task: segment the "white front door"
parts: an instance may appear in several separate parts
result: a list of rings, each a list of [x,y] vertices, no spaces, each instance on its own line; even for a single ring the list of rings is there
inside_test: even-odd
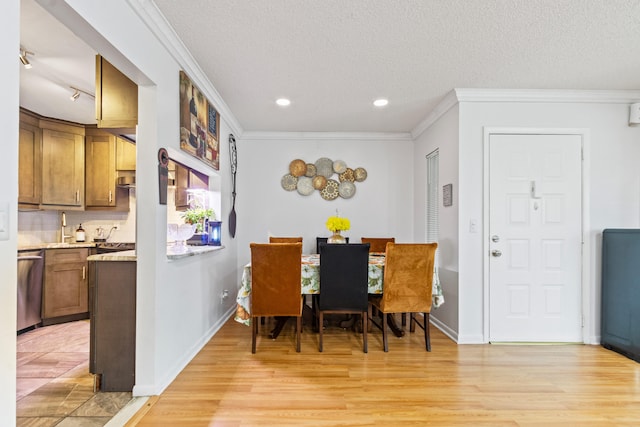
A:
[[[581,135],[491,134],[489,140],[489,338],[493,342],[582,342],[582,297],[581,274],[582,218]]]

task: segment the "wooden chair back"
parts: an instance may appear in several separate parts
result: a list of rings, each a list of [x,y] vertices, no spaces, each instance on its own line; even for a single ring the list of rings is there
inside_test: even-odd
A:
[[[284,237],[270,236],[269,239],[269,243],[300,243],[304,242],[302,237]]]
[[[395,242],[395,237],[385,238],[380,238],[362,237],[361,240],[362,243],[370,243],[370,252],[385,252],[387,243],[391,242]]]

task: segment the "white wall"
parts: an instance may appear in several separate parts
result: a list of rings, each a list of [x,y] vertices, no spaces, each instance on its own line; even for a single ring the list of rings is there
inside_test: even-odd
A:
[[[435,150],[439,149],[439,193],[438,197],[439,227],[438,266],[439,277],[443,292],[445,303],[439,308],[432,310],[431,319],[442,331],[457,340],[458,326],[458,275],[459,267],[458,255],[459,213],[465,201],[459,198],[458,168],[459,146],[459,137],[458,133],[459,119],[458,105],[453,105],[433,122],[429,127],[416,138],[414,150],[414,160],[413,164],[415,185],[414,202],[415,221],[414,240],[419,241],[424,241],[426,233],[426,156]],[[447,184],[452,184],[453,190],[453,206],[444,207],[442,201],[442,187]]]
[[[136,381],[134,395],[159,394],[226,320],[235,308],[233,292],[227,300],[220,300],[222,290],[237,288],[236,244],[224,230],[223,236],[224,250],[170,262],[166,257],[166,239],[167,207],[159,204],[157,151],[163,146],[179,156],[179,71],[182,67],[221,113],[221,170],[217,173],[193,158],[175,159],[208,174],[222,177],[222,218],[228,214],[229,187],[228,146],[225,142],[231,129],[229,123],[236,123],[223,105],[216,105],[217,94],[188,55],[177,56],[166,49],[137,14],[149,13],[162,25],[163,21],[153,14],[156,9],[143,2],[116,0],[107,2],[96,0],[41,1],[42,6],[72,29],[92,47],[139,85],[139,122],[137,140],[136,216],[137,272],[137,320]]]
[[[594,100],[582,102],[464,102],[460,102],[459,175],[460,222],[459,275],[459,310],[460,314],[459,339],[460,343],[485,342],[489,338],[484,336],[483,293],[483,238],[488,238],[481,233],[468,233],[469,219],[478,219],[482,225],[483,211],[483,127],[586,129],[589,136],[588,151],[585,155],[587,194],[586,217],[589,225],[584,234],[589,252],[588,256],[586,304],[585,321],[585,342],[598,342],[600,325],[600,242],[602,229],[615,227],[634,228],[640,227],[640,171],[637,160],[640,156],[640,128],[627,126],[629,101],[599,101],[596,95]],[[638,96],[634,91],[629,97]]]
[[[349,218],[352,228],[343,234],[350,237],[350,242],[357,243],[362,236],[373,237],[395,236],[399,242],[413,242],[413,208],[412,143],[407,135],[389,139],[378,139],[374,136],[339,135],[314,137],[291,134],[280,134],[276,137],[265,134],[249,136],[238,141],[237,209],[238,262],[242,265],[250,260],[249,242],[267,242],[270,235],[279,236],[303,236],[303,252],[310,253],[315,252],[315,236],[327,236],[331,234],[325,227],[326,219],[339,211],[340,216]],[[318,191],[308,196],[303,196],[294,191],[285,191],[281,186],[281,178],[289,172],[289,163],[295,159],[301,159],[308,163],[314,163],[320,157],[327,157],[333,160],[344,160],[350,168],[364,167],[368,174],[366,181],[356,183],[356,193],[351,199],[323,200]]]
[[[3,58],[3,64],[0,68],[0,126],[3,134],[3,140],[0,144],[5,161],[0,171],[0,178],[3,184],[0,188],[0,207],[3,211],[4,226],[8,231],[8,240],[0,240],[0,269],[2,276],[0,290],[0,426],[10,426],[15,424],[16,408],[15,400],[16,382],[16,292],[17,272],[16,264],[17,248],[17,184],[18,144],[18,122],[19,92],[18,88],[19,72],[19,62],[11,62],[19,48],[19,0],[4,0],[0,17],[0,58]]]

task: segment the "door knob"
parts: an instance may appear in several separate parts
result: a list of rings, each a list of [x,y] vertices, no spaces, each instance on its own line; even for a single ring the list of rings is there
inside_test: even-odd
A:
[[[498,235],[493,235],[491,238],[492,241],[495,242],[499,242],[500,239]]]
[[[500,257],[502,254],[503,253],[499,250],[492,250],[491,252],[492,256],[496,257]]]

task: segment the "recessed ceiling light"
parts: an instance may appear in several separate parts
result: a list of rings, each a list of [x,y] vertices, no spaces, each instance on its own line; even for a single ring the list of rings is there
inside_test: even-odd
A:
[[[276,104],[283,107],[286,106],[290,105],[290,100],[285,98],[280,98],[276,100]]]
[[[387,105],[388,104],[388,100],[386,99],[378,99],[373,102],[374,106],[379,107],[383,107]]]

